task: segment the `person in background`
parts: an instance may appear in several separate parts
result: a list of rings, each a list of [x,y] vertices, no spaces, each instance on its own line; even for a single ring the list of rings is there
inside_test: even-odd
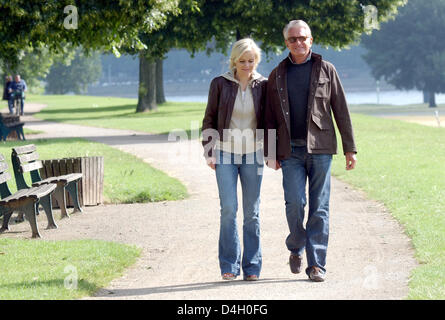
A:
[[[7,75],[5,78],[5,83],[4,88],[3,95],[2,99],[7,101],[8,103],[8,108],[11,115],[13,112],[13,107],[12,100],[10,100],[10,87],[12,83],[12,77],[11,75]]]
[[[20,105],[21,107],[20,111],[20,115],[23,115],[24,111],[24,106],[25,92],[27,91],[27,87],[26,82],[22,79],[21,78],[19,74],[16,74],[14,80],[10,87],[10,93],[12,93],[10,97],[10,101],[12,101],[12,105],[14,103],[14,99],[17,99],[17,95],[20,101]]]
[[[234,280],[240,273],[240,263],[243,271],[244,280],[254,281],[259,279],[262,263],[262,256],[260,242],[260,221],[259,217],[260,189],[262,180],[263,160],[263,146],[261,141],[257,141],[256,130],[263,128],[263,114],[267,79],[255,71],[261,59],[261,51],[252,39],[246,38],[235,42],[231,51],[229,71],[213,79],[210,85],[208,100],[202,127],[206,161],[209,167],[215,170],[219,193],[220,205],[219,263],[223,280]],[[237,188],[238,176],[241,180],[243,212],[244,216],[243,225],[243,252],[241,258],[241,249],[237,230],[236,215],[238,206],[237,195]],[[206,135],[210,131],[217,134],[210,139]]]
[[[335,67],[311,50],[313,40],[310,27],[303,20],[293,20],[286,25],[283,31],[285,43],[290,53],[269,75],[267,89],[267,100],[265,114],[265,133],[269,129],[276,129],[276,143],[269,151],[268,139],[265,137],[265,152],[267,165],[275,170],[282,169],[284,195],[287,221],[290,232],[286,240],[286,246],[290,252],[289,265],[292,273],[299,273],[302,269],[302,257],[305,250],[308,266],[305,271],[310,280],[318,282],[324,281],[326,272],[325,266],[329,232],[329,211],[331,156],[337,152],[337,141],[331,111],[340,132],[346,161],[346,170],[354,169],[356,162],[356,149],[351,121],[343,88]],[[308,219],[304,229],[303,221],[305,215],[306,195],[306,181],[308,181],[309,204]],[[268,154],[276,154],[276,159],[271,159]]]

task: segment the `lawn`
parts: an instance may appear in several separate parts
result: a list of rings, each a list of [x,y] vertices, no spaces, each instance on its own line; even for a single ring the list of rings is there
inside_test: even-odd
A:
[[[425,104],[398,105],[367,104],[360,105],[350,105],[349,110],[354,113],[358,113],[370,115],[387,116],[395,115],[404,116],[420,116],[422,115],[434,117],[436,110],[441,115],[445,114],[445,105],[439,105],[435,108],[430,108]]]
[[[105,203],[123,203],[146,202],[183,199],[188,196],[185,186],[177,180],[156,169],[134,156],[103,144],[92,142],[82,139],[44,139],[31,142],[37,146],[37,151],[41,159],[54,159],[68,157],[95,156],[104,156],[104,199]],[[27,141],[8,141],[0,144],[0,153],[4,155],[7,160],[9,167],[9,172],[13,173],[10,159],[11,147],[29,144]],[[13,193],[16,189],[14,178],[7,183]],[[25,175],[28,179],[30,183],[29,175]]]
[[[342,180],[366,192],[370,198],[380,201],[403,226],[407,235],[412,239],[418,261],[421,265],[413,271],[410,286],[409,299],[445,299],[445,293],[445,142],[445,128],[436,128],[394,120],[373,117],[362,115],[354,114],[352,116],[358,150],[358,162],[356,170],[345,172],[344,156],[336,156],[333,165],[333,174]]]
[[[95,240],[58,241],[5,239],[0,239],[0,294],[0,300],[38,300],[43,299],[48,300],[75,299],[85,296],[91,296],[100,288],[105,286],[113,279],[121,276],[125,268],[133,264],[142,251],[134,246]]]
[[[29,95],[28,102],[41,103],[49,105],[35,116],[45,120],[109,128],[124,129],[141,131],[151,133],[166,134],[175,129],[180,129],[184,130],[190,134],[190,131],[201,126],[205,108],[205,104],[201,103],[178,103],[168,102],[159,106],[157,111],[141,113],[136,113],[137,99],[103,97],[50,95],[46,96],[37,96]]]

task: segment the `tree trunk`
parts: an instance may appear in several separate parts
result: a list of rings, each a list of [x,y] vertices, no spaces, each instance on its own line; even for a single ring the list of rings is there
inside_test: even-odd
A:
[[[243,39],[242,38],[242,37],[239,30],[237,28],[236,31],[236,41]]]
[[[428,91],[424,90],[423,91],[423,103],[428,103],[429,101]]]
[[[166,102],[164,91],[163,80],[163,59],[157,59],[156,62],[156,102],[157,104],[161,104]]]
[[[428,98],[429,103],[429,107],[437,107],[435,100],[435,92],[433,91],[429,91],[429,100]]]
[[[136,112],[143,112],[157,110],[156,99],[156,62],[152,59],[146,56],[144,51],[139,52],[139,79],[138,102]]]

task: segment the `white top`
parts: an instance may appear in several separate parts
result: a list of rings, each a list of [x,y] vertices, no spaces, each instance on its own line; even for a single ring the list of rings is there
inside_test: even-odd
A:
[[[254,152],[260,150],[263,146],[262,141],[256,141],[256,134],[257,122],[253,100],[251,85],[252,81],[261,75],[256,73],[249,82],[249,83],[245,91],[241,91],[241,86],[238,80],[234,77],[232,72],[228,72],[222,76],[239,84],[238,89],[230,122],[229,129],[225,129],[223,133],[223,141],[216,140],[216,148],[223,151],[239,154],[245,154]]]

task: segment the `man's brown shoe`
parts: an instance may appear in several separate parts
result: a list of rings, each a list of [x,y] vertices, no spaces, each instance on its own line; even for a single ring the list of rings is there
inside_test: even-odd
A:
[[[302,258],[303,260],[302,256],[291,254],[289,258],[289,262],[290,268],[292,273],[296,274],[301,272]]]
[[[312,281],[319,282],[323,282],[325,279],[325,274],[320,268],[313,266],[312,268],[311,266],[309,273],[309,277]]]

